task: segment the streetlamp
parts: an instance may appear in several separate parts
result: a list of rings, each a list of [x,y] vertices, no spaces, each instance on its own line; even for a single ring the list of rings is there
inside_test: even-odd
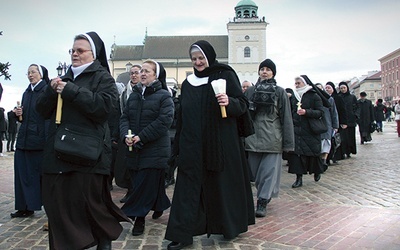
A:
[[[60,93],[58,93],[57,106],[56,113],[56,117],[55,122],[56,124],[60,124],[61,123],[62,109],[63,101]],[[57,68],[56,68],[58,76],[60,77],[63,73],[65,74],[67,69],[67,65],[64,61],[64,63],[59,62],[59,64]]]
[[[63,69],[60,62],[59,65],[56,69],[57,71],[57,75],[59,76],[63,75],[62,74]]]

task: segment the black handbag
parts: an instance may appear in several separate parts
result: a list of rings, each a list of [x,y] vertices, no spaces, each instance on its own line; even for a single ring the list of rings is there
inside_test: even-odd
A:
[[[370,125],[370,129],[369,132],[372,133],[376,131],[377,129],[377,124],[374,122],[373,121]]]
[[[332,140],[332,146],[333,146],[335,150],[340,147],[341,143],[341,140],[340,133],[337,132],[333,135]]]
[[[237,120],[238,133],[240,137],[247,137],[255,133],[255,131],[253,121],[249,110],[247,108],[246,112],[238,117]]]
[[[98,130],[89,130],[73,128],[66,126],[62,127],[59,127],[55,134],[55,138],[54,147],[57,158],[69,163],[81,166],[94,166],[98,161],[103,150],[103,146],[104,136],[100,134]]]
[[[308,118],[309,123],[310,127],[311,130],[313,134],[319,135],[328,131],[328,127],[326,122],[324,116],[319,117],[321,118],[316,119],[312,118]]]

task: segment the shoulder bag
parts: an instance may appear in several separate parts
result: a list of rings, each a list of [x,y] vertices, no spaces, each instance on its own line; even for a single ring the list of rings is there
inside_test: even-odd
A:
[[[313,134],[319,135],[328,131],[328,127],[326,122],[324,116],[320,116],[322,117],[316,119],[312,118],[308,118],[309,123],[310,127],[311,130]]]
[[[55,135],[54,150],[55,148],[56,157],[59,159],[69,163],[81,166],[95,166],[99,159],[103,149],[104,135],[103,133],[96,129],[92,129],[76,128],[66,125],[58,128]]]

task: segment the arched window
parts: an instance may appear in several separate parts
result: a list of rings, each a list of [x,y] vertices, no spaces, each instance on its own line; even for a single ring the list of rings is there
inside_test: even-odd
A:
[[[244,57],[250,57],[251,55],[250,48],[249,47],[245,47],[244,50]]]

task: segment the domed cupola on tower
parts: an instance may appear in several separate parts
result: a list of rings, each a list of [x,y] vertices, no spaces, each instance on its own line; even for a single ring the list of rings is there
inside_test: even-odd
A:
[[[265,20],[264,16],[260,18],[257,13],[258,7],[253,0],[240,0],[234,8],[235,12],[234,18],[227,24],[228,34],[228,64],[233,67],[239,77],[240,81],[249,80],[254,83],[258,80],[258,64],[266,59],[266,28],[268,24]]]
[[[251,18],[258,18],[257,12],[258,8],[258,6],[251,0],[242,0],[236,5],[235,9],[236,13],[236,18],[238,19],[242,19],[242,18],[246,19]]]

